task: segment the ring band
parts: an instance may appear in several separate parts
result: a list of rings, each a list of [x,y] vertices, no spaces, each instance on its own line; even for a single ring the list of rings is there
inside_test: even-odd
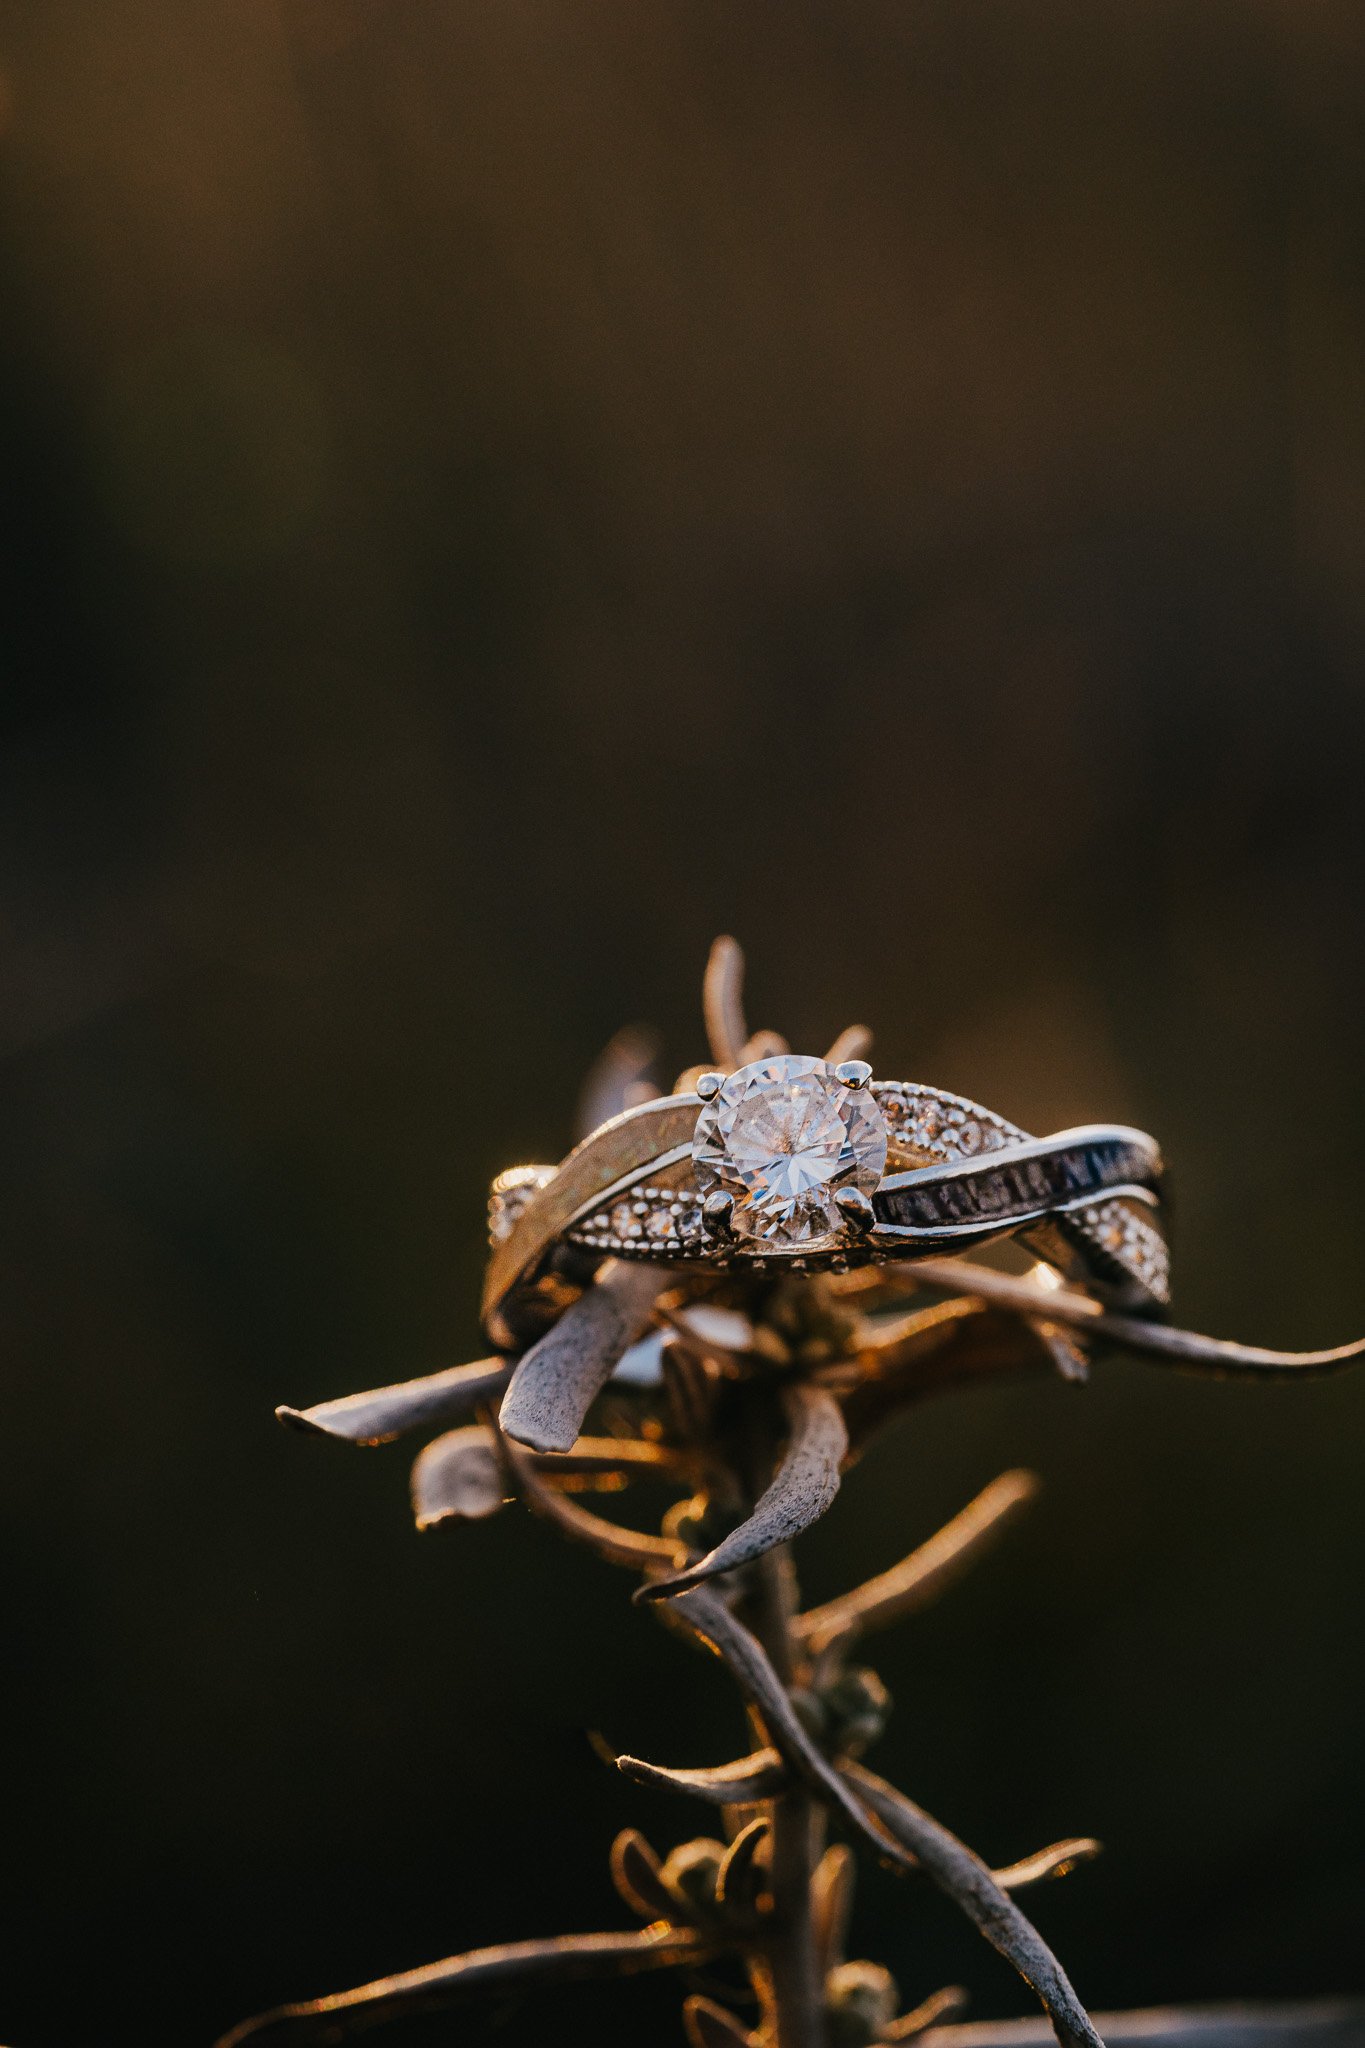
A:
[[[1154,1140],[1125,1126],[1093,1125],[1040,1140],[970,1100],[925,1085],[873,1080],[858,1061],[832,1070],[820,1062],[780,1058],[702,1080],[697,1091],[656,1099],[613,1118],[590,1134],[558,1167],[517,1168],[495,1183],[490,1209],[491,1254],[484,1296],[484,1321],[494,1342],[511,1343],[526,1325],[538,1282],[559,1263],[590,1264],[603,1256],[786,1271],[837,1270],[872,1260],[902,1260],[959,1250],[1012,1234],[1067,1278],[1093,1285],[1124,1307],[1150,1312],[1166,1306],[1170,1270],[1158,1203],[1161,1157]],[[867,1199],[840,1197],[842,1213],[824,1234],[788,1242],[726,1233],[707,1215],[699,1134],[711,1097],[721,1091],[738,1102],[766,1091],[778,1104],[815,1069],[810,1085],[832,1096],[858,1089],[885,1132],[884,1164]],[[759,1104],[770,1130],[770,1099]]]

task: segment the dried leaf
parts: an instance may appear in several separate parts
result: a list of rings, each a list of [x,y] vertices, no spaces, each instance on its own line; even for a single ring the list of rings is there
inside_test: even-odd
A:
[[[651,1070],[659,1049],[656,1035],[638,1026],[627,1026],[614,1035],[587,1073],[580,1094],[576,1126],[581,1139],[623,1111],[660,1094]]]
[[[710,1588],[700,1587],[683,1594],[669,1610],[720,1656],[789,1767],[824,1804],[831,1807],[884,1858],[905,1868],[914,1867],[915,1859],[849,1789],[842,1776],[815,1746],[797,1717],[789,1697],[760,1643]]]
[[[592,1402],[624,1354],[646,1329],[662,1282],[658,1269],[648,1264],[609,1261],[601,1270],[595,1282],[520,1359],[502,1404],[500,1420],[504,1433],[531,1449],[564,1453],[573,1447]]]
[[[676,1902],[662,1878],[659,1860],[644,1836],[634,1829],[625,1829],[615,1839],[610,1850],[610,1871],[615,1888],[625,1904],[647,1921],[676,1920],[678,1916]]]
[[[741,1064],[742,1050],[749,1034],[743,1008],[744,954],[737,941],[728,935],[721,935],[713,942],[704,973],[702,995],[703,1016],[708,1043],[717,1067],[727,1072]]]
[[[873,1035],[869,1028],[860,1024],[853,1024],[845,1028],[836,1038],[824,1057],[826,1063],[833,1066],[852,1060],[866,1060],[873,1044]]]
[[[646,1601],[671,1598],[712,1578],[736,1569],[796,1537],[824,1514],[838,1492],[841,1461],[847,1449],[847,1434],[840,1408],[828,1393],[808,1383],[798,1383],[784,1390],[783,1403],[789,1426],[789,1440],[775,1475],[748,1518],[705,1557],[674,1578],[653,1581],[641,1588],[635,1598]]]
[[[751,1906],[762,1885],[762,1876],[758,1861],[771,1830],[767,1817],[759,1816],[738,1832],[730,1842],[716,1880],[716,1896],[718,1904],[743,1910]]]
[[[738,2019],[712,2000],[699,1995],[693,1995],[686,2000],[683,2010],[684,2027],[689,2048],[749,2048],[753,2037]]]
[[[811,1907],[819,1977],[823,1980],[843,1959],[853,1900],[856,1867],[852,1851],[845,1844],[832,1844],[824,1853],[816,1867],[811,1884]]]
[[[385,1443],[416,1427],[455,1422],[475,1412],[482,1404],[499,1399],[512,1379],[512,1365],[499,1356],[448,1369],[424,1377],[325,1402],[304,1410],[280,1405],[274,1413],[287,1427],[364,1446]]]
[[[917,1262],[906,1274],[933,1285],[951,1287],[1029,1315],[1083,1330],[1091,1339],[1215,1377],[1306,1378],[1338,1370],[1365,1355],[1365,1339],[1321,1351],[1285,1352],[1209,1338],[1161,1323],[1105,1311],[1091,1297],[1066,1290],[1044,1290],[1036,1284],[966,1262],[936,1259]]]
[[[715,1943],[668,1927],[651,1927],[640,1931],[580,1935],[502,1945],[470,1952],[327,1997],[280,2007],[239,2024],[219,2041],[216,2048],[233,2048],[313,2037],[330,2041],[373,2023],[376,2018],[444,2008],[474,1992],[506,1985],[629,1973],[640,1970],[694,1964],[715,1951]]]
[[[992,1874],[1002,1889],[1011,1893],[1044,1880],[1063,1876],[1079,1864],[1092,1860],[1102,1853],[1102,1845],[1096,1838],[1066,1838],[1008,1866],[995,1869]]]
[[[789,1774],[778,1750],[765,1748],[722,1766],[696,1769],[675,1769],[654,1765],[625,1754],[616,1758],[617,1767],[634,1782],[654,1788],[666,1789],[691,1794],[722,1806],[756,1804],[778,1795],[789,1783]]]
[[[789,1041],[780,1033],[770,1028],[762,1028],[751,1033],[741,1048],[738,1064],[742,1066],[786,1055],[790,1050]]]
[[[970,1996],[962,1986],[948,1986],[930,1995],[914,2008],[883,2029],[883,2042],[898,2043],[911,2040],[952,2018],[965,2009]]]
[[[947,1524],[895,1566],[844,1595],[799,1617],[795,1625],[809,1648],[817,1654],[919,1610],[939,1594],[996,1537],[1021,1508],[1035,1497],[1039,1487],[1037,1476],[1021,1468],[1001,1474]]]
[[[941,1889],[956,1902],[991,1944],[1008,1960],[1039,1997],[1064,2048],[1103,2048],[1099,2037],[1056,1957],[980,1858],[947,1829],[893,1787],[855,1762],[843,1765],[842,1777]]]
[[[491,1427],[472,1425],[445,1433],[424,1448],[412,1466],[411,1497],[417,1527],[423,1531],[452,1521],[480,1519],[499,1511],[507,1499],[506,1477]]]

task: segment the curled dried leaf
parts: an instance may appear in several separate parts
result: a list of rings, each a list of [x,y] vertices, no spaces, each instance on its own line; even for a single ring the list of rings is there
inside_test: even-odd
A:
[[[417,1527],[422,1531],[454,1521],[484,1518],[498,1511],[508,1498],[505,1472],[492,1429],[485,1425],[471,1425],[445,1433],[424,1448],[414,1463],[411,1475],[411,1499]]]
[[[796,1628],[810,1649],[818,1654],[923,1608],[973,1561],[1038,1492],[1040,1482],[1033,1473],[1019,1468],[1002,1474],[979,1493],[960,1513],[893,1567],[842,1596],[797,1618]]]
[[[783,1404],[789,1427],[788,1441],[775,1475],[748,1518],[705,1557],[674,1578],[653,1581],[641,1588],[636,1599],[651,1601],[674,1597],[707,1580],[736,1569],[791,1540],[823,1515],[839,1490],[841,1461],[847,1449],[847,1434],[839,1404],[820,1387],[799,1382],[783,1391]]]
[[[762,1886],[761,1856],[771,1830],[769,1819],[759,1815],[738,1832],[730,1842],[716,1879],[716,1897],[719,1905],[744,1911],[751,1907]]]
[[[694,1964],[714,1952],[715,1943],[668,1927],[652,1927],[636,1932],[591,1934],[509,1944],[475,1951],[374,1981],[346,1992],[274,2009],[241,2023],[221,2039],[216,2048],[238,2048],[313,2038],[333,2041],[382,2017],[446,2008],[473,1993],[510,1984],[556,1981]]]
[[[1056,1957],[979,1856],[936,1820],[884,1780],[854,1762],[843,1766],[843,1778],[868,1808],[945,1893],[955,1901],[997,1951],[1008,1960],[1039,1997],[1063,2048],[1102,2048],[1100,2038]]]
[[[281,1405],[274,1412],[286,1427],[363,1446],[383,1444],[417,1427],[455,1422],[476,1412],[482,1405],[499,1399],[511,1381],[513,1365],[499,1356],[451,1368],[420,1378],[321,1403],[303,1410]]]
[[[822,1980],[843,1959],[853,1900],[856,1867],[851,1850],[845,1844],[833,1844],[824,1852],[813,1874],[811,1886],[811,1912],[817,1952],[817,1969]]]
[[[654,1765],[626,1754],[616,1757],[617,1768],[634,1782],[650,1787],[677,1791],[699,1797],[721,1806],[757,1804],[779,1794],[789,1782],[789,1774],[779,1751],[769,1746],[717,1768],[675,1769]]]
[[[500,1421],[505,1434],[534,1450],[567,1453],[576,1441],[589,1407],[621,1358],[648,1326],[661,1282],[658,1270],[648,1264],[608,1261],[590,1287],[521,1358],[502,1402]]]
[[[659,1859],[643,1835],[633,1829],[625,1829],[615,1839],[610,1850],[610,1869],[613,1883],[624,1903],[646,1921],[678,1919],[676,1902],[662,1877]]]

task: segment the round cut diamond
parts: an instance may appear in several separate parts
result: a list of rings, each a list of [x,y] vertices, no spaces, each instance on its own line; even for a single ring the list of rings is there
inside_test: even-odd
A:
[[[826,1061],[786,1054],[744,1066],[726,1078],[716,1096],[703,1106],[696,1127],[692,1154],[697,1181],[704,1195],[720,1188],[734,1197],[732,1221],[735,1232],[779,1246],[804,1244],[843,1231],[844,1224],[834,1197],[850,1187],[871,1195],[881,1181],[886,1161],[887,1133],[880,1107],[867,1089],[850,1090]]]

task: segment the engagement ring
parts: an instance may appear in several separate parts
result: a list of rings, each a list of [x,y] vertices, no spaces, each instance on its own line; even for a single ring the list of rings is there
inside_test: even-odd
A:
[[[1090,1286],[1114,1305],[1149,1313],[1164,1308],[1170,1291],[1160,1201],[1161,1156],[1153,1138],[1124,1125],[1093,1124],[1038,1139],[977,1103],[924,1084],[875,1079],[865,1059],[823,1059],[765,1048],[782,1043],[763,1033],[764,1056],[683,1076],[691,1085],[627,1108],[592,1130],[558,1167],[522,1167],[498,1177],[490,1202],[491,1255],[483,1305],[490,1337],[503,1344],[534,1320],[536,1291],[580,1281],[603,1256],[719,1270],[806,1272],[945,1255],[1013,1235],[1066,1280]]]

